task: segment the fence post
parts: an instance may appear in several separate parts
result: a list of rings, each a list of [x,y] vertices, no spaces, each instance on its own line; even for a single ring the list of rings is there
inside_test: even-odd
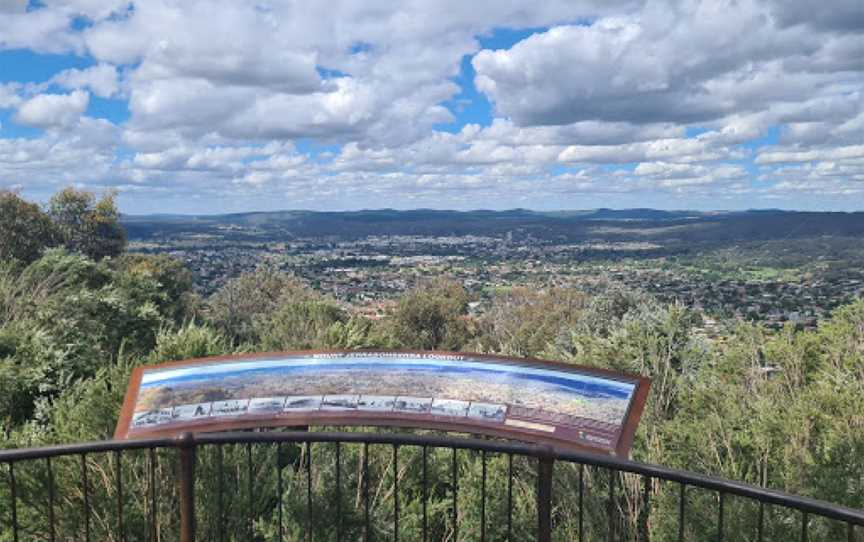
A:
[[[196,450],[196,446],[193,434],[188,432],[181,435],[178,439],[178,445],[180,465],[180,537],[180,542],[195,542],[195,510],[194,497]]]
[[[538,459],[538,485],[537,498],[538,520],[538,531],[537,538],[538,542],[551,542],[552,522],[551,514],[552,504],[552,487],[554,464],[554,459],[550,449],[549,453],[541,455]]]

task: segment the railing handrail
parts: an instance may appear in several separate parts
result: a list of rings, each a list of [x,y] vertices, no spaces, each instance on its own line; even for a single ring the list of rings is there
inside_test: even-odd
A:
[[[357,443],[473,450],[516,455],[582,464],[630,473],[751,499],[825,517],[847,523],[864,526],[864,511],[827,502],[751,485],[746,483],[589,452],[561,450],[545,445],[462,437],[397,433],[349,432],[317,432],[292,431],[288,432],[239,432],[203,433],[190,436],[98,441],[83,443],[0,450],[0,464],[52,457],[148,448],[178,448],[185,446],[260,443]]]

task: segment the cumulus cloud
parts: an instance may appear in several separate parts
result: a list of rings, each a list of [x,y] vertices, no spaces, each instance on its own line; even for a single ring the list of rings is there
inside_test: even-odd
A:
[[[77,121],[86,110],[89,102],[89,94],[85,91],[78,90],[68,94],[40,94],[21,103],[14,117],[15,121],[28,126],[43,128],[49,128],[69,126]]]
[[[86,183],[96,190],[105,186],[111,176],[118,137],[118,128],[105,120],[83,118],[76,124],[62,131],[49,131],[37,138],[0,138],[0,188],[22,184],[28,192],[49,195],[60,187],[75,183]]]
[[[69,69],[61,72],[51,78],[50,83],[56,84],[67,89],[88,89],[98,96],[104,98],[110,98],[118,92],[118,76],[116,67],[105,63],[101,63],[95,66],[81,70],[77,69]]]
[[[66,69],[39,81],[24,80],[0,85],[0,108],[14,111],[1,133],[0,183],[11,183],[26,155],[28,176],[43,179],[32,167],[57,174],[63,161],[81,159],[77,153],[92,153],[100,166],[89,170],[68,166],[84,182],[112,184],[141,195],[235,201],[275,206],[384,204],[388,197],[416,204],[461,205],[470,197],[501,206],[597,201],[670,204],[670,194],[684,202],[703,196],[706,206],[735,195],[774,197],[801,193],[805,184],[831,183],[833,194],[847,185],[861,186],[860,143],[864,138],[864,44],[860,0],[814,3],[803,0],[605,0],[530,2],[287,2],[244,3],[231,0],[45,0],[35,7],[22,0],[0,1],[0,49],[22,48],[41,53],[67,53],[86,59],[89,67]],[[90,95],[128,101],[129,119],[120,125],[86,117]],[[14,123],[39,128],[31,140],[2,139]],[[505,31],[505,42],[488,39],[501,29],[522,30],[539,29],[518,40]],[[53,146],[64,151],[52,158],[38,154]],[[485,115],[486,99],[492,104],[491,118]]]
[[[864,8],[858,0],[834,0],[830,2],[813,2],[809,0],[773,0],[772,11],[781,26],[805,25],[817,28],[853,32],[861,31],[864,27]]]
[[[604,18],[591,25],[569,25],[554,27],[503,50],[483,50],[473,58],[477,87],[492,100],[500,113],[523,125],[555,125],[587,120],[645,122],[707,123],[732,115],[766,111],[775,103],[807,101],[815,93],[830,95],[837,91],[830,84],[846,79],[849,74],[837,73],[859,67],[862,61],[860,36],[823,34],[803,25],[778,24],[777,13],[786,13],[779,5],[769,8],[763,1],[709,2],[685,0],[678,2],[652,2],[637,15]]]
[[[0,109],[8,109],[17,106],[22,101],[18,93],[20,85],[14,84],[0,84]]]
[[[781,150],[761,152],[756,159],[756,163],[763,164],[797,162],[807,162],[823,160],[864,159],[864,145],[853,145],[851,146],[837,147],[833,148],[802,151],[785,151]]]

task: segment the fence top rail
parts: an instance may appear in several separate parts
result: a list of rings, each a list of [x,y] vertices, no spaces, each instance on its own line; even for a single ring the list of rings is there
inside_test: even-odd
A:
[[[864,527],[864,511],[725,479],[590,452],[560,450],[550,446],[517,442],[423,434],[352,432],[321,432],[289,431],[285,432],[237,432],[186,434],[173,438],[152,438],[129,440],[113,440],[42,447],[0,450],[0,463],[10,463],[61,456],[156,448],[177,448],[201,445],[221,445],[255,443],[358,443],[472,450],[532,457],[587,465],[634,474],[741,497],[797,510]]]

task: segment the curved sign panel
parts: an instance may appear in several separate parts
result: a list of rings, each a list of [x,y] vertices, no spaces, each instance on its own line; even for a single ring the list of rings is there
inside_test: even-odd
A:
[[[278,426],[348,425],[404,426],[486,434],[563,446],[592,449],[627,456],[647,396],[649,381],[642,377],[553,362],[461,353],[389,351],[306,351],[202,359],[136,368],[133,374],[115,434],[117,439],[206,431]]]

